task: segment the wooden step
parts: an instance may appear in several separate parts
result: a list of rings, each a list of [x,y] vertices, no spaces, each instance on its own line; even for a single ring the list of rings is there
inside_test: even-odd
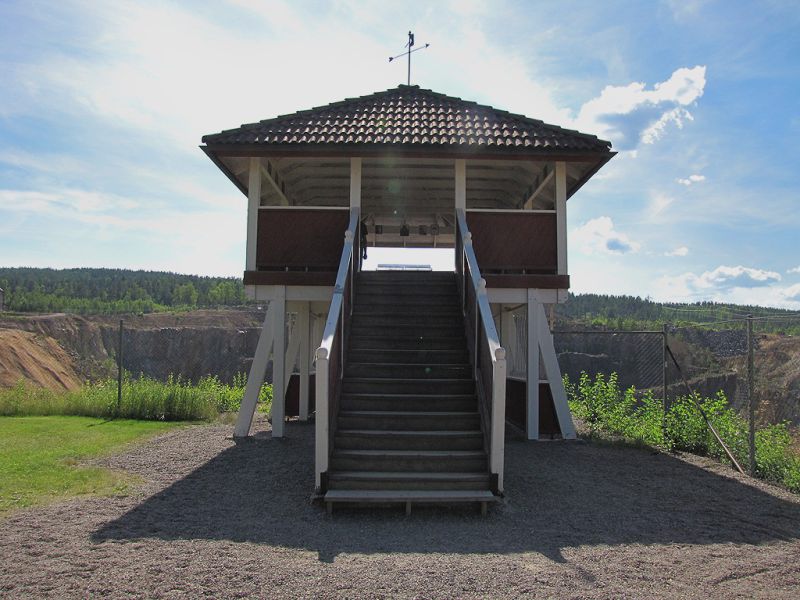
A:
[[[393,411],[385,410],[341,410],[338,416],[337,424],[340,429],[357,429],[423,431],[436,430],[440,431],[457,429],[462,430],[478,430],[480,426],[480,417],[478,411],[419,411],[397,410]]]
[[[335,449],[331,457],[330,469],[340,471],[414,471],[437,472],[469,471],[474,472],[484,472],[488,470],[488,461],[485,452],[481,450],[369,450]]]
[[[388,429],[340,429],[336,431],[335,442],[335,447],[342,449],[379,450],[481,450],[483,446],[483,435],[481,429],[455,430],[418,430]]]
[[[352,347],[348,353],[348,360],[357,363],[390,363],[413,364],[427,364],[431,365],[444,364],[469,364],[469,356],[466,348],[454,350],[418,349],[393,349],[364,347],[356,349]]]
[[[361,378],[368,377],[416,379],[463,379],[470,378],[472,374],[472,367],[468,364],[432,364],[357,362],[349,362],[345,369],[345,376]]]
[[[491,483],[490,473],[457,472],[396,472],[346,471],[331,471],[328,475],[329,489],[404,490],[424,490],[428,489],[451,490],[465,490],[490,489]]]
[[[465,330],[463,322],[433,325],[422,322],[411,324],[403,324],[387,321],[382,324],[372,323],[362,323],[360,319],[354,317],[351,324],[350,333],[354,336],[371,336],[395,339],[402,338],[426,339],[435,338],[453,338],[463,340],[465,336]]]
[[[385,313],[361,313],[354,311],[352,319],[353,325],[363,326],[367,325],[390,326],[400,326],[409,325],[431,327],[443,326],[448,327],[459,327],[464,328],[464,320],[462,315],[454,311],[454,314],[419,314],[419,312],[408,314],[399,314],[395,312]]]
[[[474,394],[459,394],[447,395],[425,394],[387,394],[365,393],[343,393],[340,400],[340,410],[345,411],[389,411],[412,412],[475,412],[477,408],[477,400]]]
[[[395,350],[438,350],[463,351],[466,347],[466,340],[464,336],[458,337],[408,337],[361,335],[352,335],[350,339],[350,350],[357,350],[368,348]]]
[[[408,394],[412,393],[433,394],[469,394],[475,392],[475,384],[471,378],[433,379],[417,379],[362,377],[345,377],[342,383],[342,391],[346,393],[403,393]]]

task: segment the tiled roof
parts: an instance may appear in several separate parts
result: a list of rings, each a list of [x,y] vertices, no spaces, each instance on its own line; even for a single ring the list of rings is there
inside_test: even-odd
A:
[[[203,137],[202,142],[211,145],[237,145],[351,147],[413,147],[421,149],[518,151],[524,153],[610,153],[610,143],[593,136],[547,124],[538,120],[413,86],[402,85],[396,88],[250,124]]]

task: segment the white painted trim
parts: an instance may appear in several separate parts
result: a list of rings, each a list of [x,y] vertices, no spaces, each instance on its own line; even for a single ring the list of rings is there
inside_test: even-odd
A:
[[[283,437],[285,413],[285,371],[286,315],[286,309],[285,286],[276,286],[278,293],[273,302],[276,313],[273,358],[273,399],[271,411],[272,425],[272,437],[276,438]]]
[[[455,159],[455,210],[466,209],[466,159]]]
[[[490,303],[515,304],[526,304],[528,297],[527,290],[524,288],[487,288]],[[558,295],[557,294],[558,290],[548,289],[534,289],[534,294],[538,302],[551,304],[557,302]]]
[[[329,303],[333,292],[333,286],[287,286],[265,285],[253,285],[245,288],[254,288],[254,299],[258,301],[272,301],[276,296],[278,287],[285,287],[287,301],[317,301]]]
[[[528,440],[538,440],[540,427],[539,366],[539,314],[538,310],[542,305],[537,301],[535,289],[527,289],[527,354],[526,377],[526,434]]]
[[[553,337],[548,325],[546,316],[542,304],[537,304],[535,309],[538,315],[539,346],[547,380],[550,386],[555,410],[563,438],[568,439],[576,439],[576,432],[568,404],[567,397],[558,363],[553,341]]]
[[[276,314],[273,306],[270,306],[266,313],[254,356],[248,376],[244,396],[240,407],[234,432],[234,437],[245,437],[249,434],[261,387],[263,383],[270,354],[273,346],[274,328],[274,323],[276,319]]]
[[[300,338],[299,359],[299,405],[298,412],[300,421],[307,421],[309,412],[309,388],[310,381],[309,377],[310,365],[310,302],[302,302],[297,317],[298,334]]]
[[[256,270],[256,256],[258,225],[258,212],[260,204],[261,192],[260,158],[251,158],[249,169],[248,194],[247,228],[246,251],[246,270]]]
[[[567,255],[567,221],[566,204],[567,200],[566,183],[566,163],[559,160],[556,164],[555,174],[556,180],[556,194],[555,201],[557,220],[556,218],[557,240],[557,262],[558,268],[557,272],[560,276],[568,274]]]
[[[349,198],[350,208],[361,208],[362,170],[362,159],[357,157],[350,158],[350,193]]]

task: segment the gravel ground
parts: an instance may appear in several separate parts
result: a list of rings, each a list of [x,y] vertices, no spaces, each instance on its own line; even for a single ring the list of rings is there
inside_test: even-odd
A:
[[[309,499],[313,480],[313,425],[291,423],[285,439],[272,439],[263,420],[254,440],[235,445],[229,438],[230,426],[203,426],[176,430],[102,462],[135,473],[146,481],[137,492],[126,497],[84,498],[17,512],[0,521],[0,597],[98,597],[465,598],[557,597],[576,598],[797,598],[800,593],[800,501],[784,491],[734,475],[728,468],[694,457],[676,457],[637,449],[579,443],[527,443],[512,437],[507,443],[506,498],[482,519],[476,509],[416,508],[408,519],[400,508],[337,510],[331,519]]]

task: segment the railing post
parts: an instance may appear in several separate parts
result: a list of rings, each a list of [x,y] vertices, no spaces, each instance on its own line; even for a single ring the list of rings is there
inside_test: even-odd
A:
[[[490,449],[490,466],[491,472],[497,475],[498,493],[503,493],[504,449],[505,426],[506,372],[507,368],[506,359],[506,350],[501,347],[495,350],[495,358],[493,362],[492,403],[491,409],[492,413]]]
[[[329,362],[328,353],[325,348],[318,348],[315,353],[316,365],[315,388],[315,403],[316,407],[315,426],[315,483],[317,491],[323,494],[322,483],[322,474],[328,471],[329,423]]]

